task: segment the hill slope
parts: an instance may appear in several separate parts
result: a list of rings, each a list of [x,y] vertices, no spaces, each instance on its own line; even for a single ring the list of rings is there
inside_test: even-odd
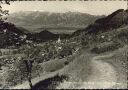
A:
[[[110,52],[110,54],[100,55],[96,55],[86,52],[85,52],[79,56],[67,65],[61,69],[48,73],[44,74],[43,73],[41,77],[33,79],[32,81],[35,86],[32,88],[37,89],[51,89],[55,88],[60,89],[98,89],[106,89],[111,88],[116,89],[127,88],[127,73],[128,69],[127,64],[127,56],[128,55],[124,54],[128,52],[127,47],[124,47],[114,52]],[[29,84],[26,82],[22,84],[15,87],[12,88],[14,89],[24,89],[29,88]],[[68,79],[61,78],[62,75]],[[51,69],[55,67],[54,66],[56,67],[56,65],[53,65]],[[53,81],[55,83],[49,83]],[[56,78],[57,76],[58,78],[58,79]],[[25,84],[25,88],[24,86]],[[49,67],[50,69],[50,66]]]
[[[95,34],[99,32],[104,32],[113,30],[122,26],[123,25],[127,25],[128,23],[128,10],[120,9],[107,16],[96,20],[93,24],[90,25],[86,28],[80,31],[78,31],[74,32],[74,35],[80,35],[80,33],[89,34]]]
[[[18,46],[22,44],[23,42],[24,44],[25,37],[24,39],[25,33],[20,29],[19,29],[13,24],[6,22],[0,21],[0,48],[4,48],[10,46]]]

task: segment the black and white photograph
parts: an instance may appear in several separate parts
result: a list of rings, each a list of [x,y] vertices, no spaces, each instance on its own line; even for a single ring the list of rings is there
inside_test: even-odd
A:
[[[128,89],[128,0],[64,0],[18,0],[1,0],[0,3],[0,89],[30,89],[35,90],[58,89]]]

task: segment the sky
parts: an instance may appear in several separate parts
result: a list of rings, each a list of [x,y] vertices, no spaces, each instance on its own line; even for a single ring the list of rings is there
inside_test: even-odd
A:
[[[3,9],[9,10],[10,14],[11,13],[22,11],[37,11],[54,12],[58,12],[62,13],[70,11],[72,12],[76,12],[87,13],[93,15],[107,15],[119,9],[126,9],[127,7],[127,2],[122,0],[123,1],[116,0],[118,1],[19,1],[11,2],[11,4],[9,5],[2,5]]]

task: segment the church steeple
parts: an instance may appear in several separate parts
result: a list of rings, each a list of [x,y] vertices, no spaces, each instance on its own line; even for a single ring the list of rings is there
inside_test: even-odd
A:
[[[61,43],[60,36],[59,37],[57,43]]]

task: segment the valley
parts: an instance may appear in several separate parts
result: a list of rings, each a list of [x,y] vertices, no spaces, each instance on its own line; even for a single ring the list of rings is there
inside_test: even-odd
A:
[[[56,13],[36,12],[21,12],[13,15],[18,17],[14,21],[12,20],[13,16],[10,17],[10,22],[0,22],[0,56],[0,81],[1,79],[0,86],[1,89],[30,89],[30,80],[33,85],[31,89],[92,89],[106,89],[110,88],[115,89],[127,89],[128,65],[128,31],[128,10],[120,9],[115,11],[111,14],[107,16],[95,16],[87,14],[70,12],[64,13]],[[38,26],[38,23],[41,23],[46,24],[50,27],[46,27]],[[64,21],[61,23],[58,21]],[[33,19],[32,17],[36,17]]]

